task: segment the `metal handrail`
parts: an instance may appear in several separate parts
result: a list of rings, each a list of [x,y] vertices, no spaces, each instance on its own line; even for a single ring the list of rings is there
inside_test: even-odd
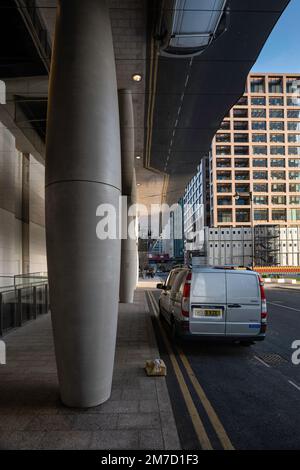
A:
[[[0,290],[0,336],[3,336],[6,332],[21,326],[25,321],[29,321],[37,318],[38,313],[47,313],[49,310],[49,299],[48,280],[47,276],[37,276],[37,274],[47,274],[45,273],[30,273],[26,275],[17,275],[13,277],[30,279],[31,276],[37,282],[18,284],[14,281],[14,285],[4,286]],[[37,296],[38,289],[43,289],[41,297],[42,299],[42,304],[38,295]],[[4,301],[5,295],[12,294],[7,304]],[[7,310],[5,313],[5,306],[9,305]],[[28,294],[29,292],[29,302],[28,299]]]

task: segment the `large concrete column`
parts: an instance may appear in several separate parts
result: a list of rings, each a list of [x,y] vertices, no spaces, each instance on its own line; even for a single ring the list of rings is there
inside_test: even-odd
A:
[[[96,211],[100,204],[111,204],[118,210],[121,182],[120,139],[117,86],[111,28],[108,9],[105,0],[59,0],[58,4],[54,46],[50,80],[48,118],[46,167],[46,228],[50,297],[56,356],[62,402],[69,406],[80,407],[92,407],[105,401],[110,397],[115,347],[117,320],[120,264],[120,243],[119,239],[99,240],[96,235],[97,216]]]
[[[119,90],[119,107],[120,119],[121,141],[122,180],[122,194],[127,197],[127,204],[129,208],[132,203],[133,173],[134,173],[134,119],[132,95],[130,90]],[[121,252],[120,294],[120,302],[133,303],[134,291],[136,284],[136,271],[137,267],[136,258],[136,239],[131,237],[127,234],[127,238],[122,239]],[[134,223],[134,216],[129,216],[125,228],[127,232],[128,225]]]
[[[139,279],[139,263],[138,242],[138,213],[135,209],[134,220],[136,232],[135,245],[135,264],[136,268],[135,277],[135,287],[137,286]],[[131,198],[132,204],[137,204],[137,191],[136,176],[136,172],[135,167],[133,173],[133,178],[132,189]]]

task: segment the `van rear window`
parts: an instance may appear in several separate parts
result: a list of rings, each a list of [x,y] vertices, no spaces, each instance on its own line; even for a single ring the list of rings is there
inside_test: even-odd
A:
[[[258,280],[254,275],[227,273],[227,288],[228,302],[240,302],[244,299],[257,299],[259,296]]]
[[[214,273],[194,273],[192,276],[192,302],[195,297],[198,301],[207,302],[226,302],[225,279],[224,273],[212,272]]]

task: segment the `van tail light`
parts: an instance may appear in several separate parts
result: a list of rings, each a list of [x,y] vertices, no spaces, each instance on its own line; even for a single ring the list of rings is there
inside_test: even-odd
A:
[[[261,323],[265,325],[267,322],[267,304],[265,292],[264,287],[264,283],[261,277],[259,277],[259,282],[261,298]]]
[[[186,278],[183,290],[183,292],[181,304],[181,312],[183,316],[188,318],[189,316],[189,311],[190,291],[192,274],[190,273],[188,273]]]

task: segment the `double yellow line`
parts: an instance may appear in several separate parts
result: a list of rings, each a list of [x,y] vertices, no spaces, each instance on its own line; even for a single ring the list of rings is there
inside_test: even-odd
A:
[[[181,391],[189,413],[198,439],[202,449],[205,450],[213,450],[212,445],[198,412],[187,385],[176,357],[174,353],[170,342],[160,321],[158,321],[158,325],[175,373]],[[179,346],[175,346],[176,349],[189,378],[200,401],[224,450],[234,450],[234,447],[214,409],[197,379],[191,367],[187,358]],[[159,310],[158,305],[151,291],[148,291],[149,300],[156,316],[158,316]]]

